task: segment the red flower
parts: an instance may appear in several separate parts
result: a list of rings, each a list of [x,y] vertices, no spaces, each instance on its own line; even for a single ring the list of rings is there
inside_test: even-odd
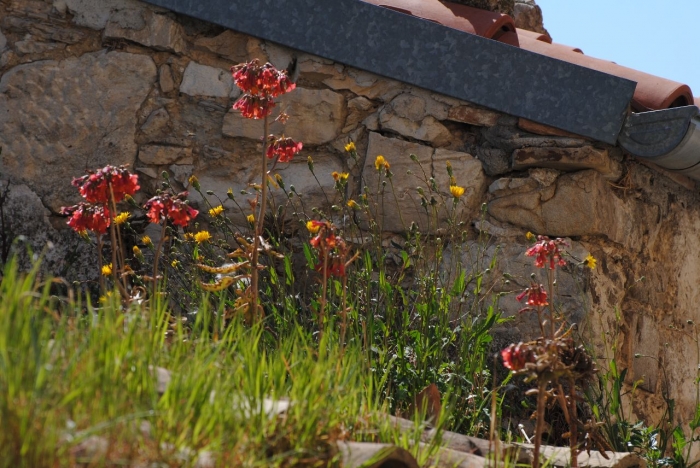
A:
[[[303,148],[303,144],[300,142],[296,142],[291,138],[282,137],[282,138],[277,139],[268,146],[266,154],[268,158],[272,159],[278,157],[280,162],[286,162],[291,161],[292,157]]]
[[[527,295],[527,300],[526,304],[530,306],[544,306],[548,305],[547,298],[547,294],[542,284],[538,285],[534,284],[515,297],[519,302]]]
[[[138,184],[138,176],[129,172],[125,166],[116,167],[109,165],[95,172],[73,180],[72,185],[78,187],[81,195],[89,202],[107,204],[110,199],[110,188],[113,195],[115,203],[122,201],[126,195],[133,195],[140,187]]]
[[[98,234],[104,234],[110,225],[110,217],[108,209],[104,205],[100,205],[83,203],[69,207],[63,207],[60,214],[72,216],[66,223],[77,232],[90,230]]]
[[[518,371],[524,368],[527,363],[534,362],[535,356],[531,349],[522,343],[516,344],[518,345],[512,344],[501,351],[501,356],[505,367],[513,371]]]
[[[333,258],[329,258],[328,265],[325,275],[326,277],[333,276],[338,277],[342,277],[346,276],[345,264],[341,258],[336,256],[331,257]],[[323,274],[323,262],[319,262],[315,268],[317,272]]]
[[[535,257],[535,266],[538,268],[544,268],[547,263],[549,263],[549,268],[553,270],[556,263],[560,266],[565,266],[567,262],[563,259],[559,246],[566,246],[568,245],[564,240],[559,238],[552,240],[546,236],[538,236],[538,240],[535,245],[526,251],[527,256]]]
[[[233,105],[233,109],[240,110],[243,117],[251,119],[261,119],[271,114],[272,110],[275,105],[274,101],[271,98],[254,96],[246,94]]]
[[[194,218],[198,215],[198,211],[189,206],[186,202],[187,192],[182,192],[174,197],[167,193],[164,193],[153,197],[145,204],[144,208],[148,211],[147,216],[151,223],[159,223],[166,219],[170,219],[174,225],[185,227],[189,224],[190,220]]]
[[[288,77],[285,72],[279,71],[269,62],[261,66],[256,58],[255,59],[250,62],[237,65],[231,67],[232,76],[235,83],[243,92],[250,95],[270,98],[274,98],[293,90],[297,86]]]

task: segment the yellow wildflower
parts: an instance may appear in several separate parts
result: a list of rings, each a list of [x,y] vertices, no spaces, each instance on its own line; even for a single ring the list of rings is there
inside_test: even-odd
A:
[[[532,232],[528,231],[525,236],[528,241],[532,242],[536,240],[536,237]]]
[[[104,276],[108,276],[112,274],[112,263],[110,263],[102,266],[101,270],[101,274]]]
[[[194,175],[193,175],[188,178],[189,185],[190,184],[195,190],[199,190],[200,188],[200,184],[196,176]]]
[[[111,297],[113,293],[112,291],[107,291],[105,295],[99,297],[99,302],[102,304],[104,304],[108,302],[108,301]]]
[[[255,220],[255,218],[254,214],[248,214],[246,218],[249,224],[254,224]]]
[[[152,241],[150,237],[146,235],[145,235],[141,238],[141,242],[145,245],[148,246],[152,245]]]
[[[129,217],[130,217],[130,213],[128,212],[123,212],[118,214],[118,215],[114,217],[114,223],[117,225],[121,225],[126,222]]]
[[[190,241],[194,240],[195,238],[194,234],[190,232],[186,232],[185,234],[184,232],[184,239]]]
[[[336,182],[346,182],[349,176],[349,173],[341,173],[334,171],[331,175]]]
[[[180,262],[176,259],[171,262],[171,266],[174,268],[178,268],[178,267],[180,264]]]
[[[90,240],[89,235],[87,230],[82,230],[78,232],[79,236],[85,240],[89,241]]]
[[[597,261],[591,254],[588,254],[584,260],[584,264],[591,269],[595,269]]]
[[[357,207],[358,206],[356,201],[351,199],[347,202],[347,206],[351,209],[356,209]]]
[[[450,192],[454,198],[458,199],[459,198],[464,194],[466,188],[455,185],[451,185],[453,186],[450,186]]]
[[[195,234],[194,235],[194,240],[199,244],[210,240],[212,237],[209,232],[205,230],[206,231],[200,231]]]
[[[375,160],[375,166],[376,170],[381,170],[382,168],[387,169],[391,168],[389,164],[386,160],[383,155],[378,155]]]
[[[317,233],[320,230],[321,224],[316,222],[312,220],[311,220],[306,223],[306,227],[309,232],[313,234]]]
[[[139,247],[137,246],[133,246],[132,250],[134,254],[134,255],[138,256],[142,254],[142,253]]]
[[[214,207],[209,210],[209,215],[213,217],[216,217],[220,215],[224,210],[223,206],[221,205]]]
[[[346,152],[352,152],[356,151],[356,147],[354,143],[354,142],[351,141],[351,142],[345,145],[344,148]]]

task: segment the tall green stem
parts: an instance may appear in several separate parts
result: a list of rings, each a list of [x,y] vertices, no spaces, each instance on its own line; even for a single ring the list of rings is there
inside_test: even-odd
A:
[[[260,237],[262,236],[266,205],[267,201],[267,154],[269,123],[267,115],[264,120],[263,145],[261,163],[262,176],[261,185],[261,201],[258,212],[258,216],[255,220],[255,233],[253,243],[253,250],[251,258],[251,284],[253,299],[251,306],[253,308],[251,312],[253,317],[257,318],[258,314],[259,294],[259,278],[258,263],[259,257]]]

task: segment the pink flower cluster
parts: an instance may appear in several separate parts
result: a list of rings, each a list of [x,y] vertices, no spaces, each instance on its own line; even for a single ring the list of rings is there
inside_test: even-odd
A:
[[[549,269],[554,270],[556,265],[565,266],[566,262],[563,258],[560,250],[560,246],[569,246],[563,239],[558,238],[553,240],[546,236],[538,236],[536,244],[526,251],[526,256],[535,257],[535,266],[538,268],[545,268],[545,265],[549,264]]]
[[[285,73],[278,70],[269,62],[261,66],[258,59],[231,67],[232,77],[235,83],[245,94],[234,104],[233,108],[240,111],[245,118],[260,119],[270,115],[275,104],[274,98],[293,90],[296,86]]]
[[[153,197],[144,205],[147,212],[147,216],[151,223],[159,223],[167,219],[171,220],[173,224],[184,227],[188,225],[190,221],[198,215],[198,211],[194,209],[187,204],[186,199],[188,192],[182,192],[175,196],[165,193]]]
[[[62,207],[61,214],[67,215],[71,217],[67,223],[71,228],[78,232],[89,230],[99,234],[104,234],[111,224],[111,217],[108,204],[120,202],[128,195],[132,195],[140,188],[138,184],[138,176],[129,172],[125,166],[108,166],[73,180],[72,185],[78,188],[81,195],[88,203],[83,202],[70,207]]]
[[[298,153],[303,148],[303,144],[300,142],[296,142],[291,138],[283,137],[275,140],[268,146],[266,153],[267,157],[271,159],[277,157],[280,162],[289,162],[297,152]]]

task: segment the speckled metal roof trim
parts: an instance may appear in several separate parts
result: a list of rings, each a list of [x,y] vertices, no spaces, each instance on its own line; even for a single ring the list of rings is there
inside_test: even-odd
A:
[[[609,143],[614,145],[624,122],[635,87],[634,82],[531,52],[357,0],[147,0],[152,4],[299,50],[439,93]]]

